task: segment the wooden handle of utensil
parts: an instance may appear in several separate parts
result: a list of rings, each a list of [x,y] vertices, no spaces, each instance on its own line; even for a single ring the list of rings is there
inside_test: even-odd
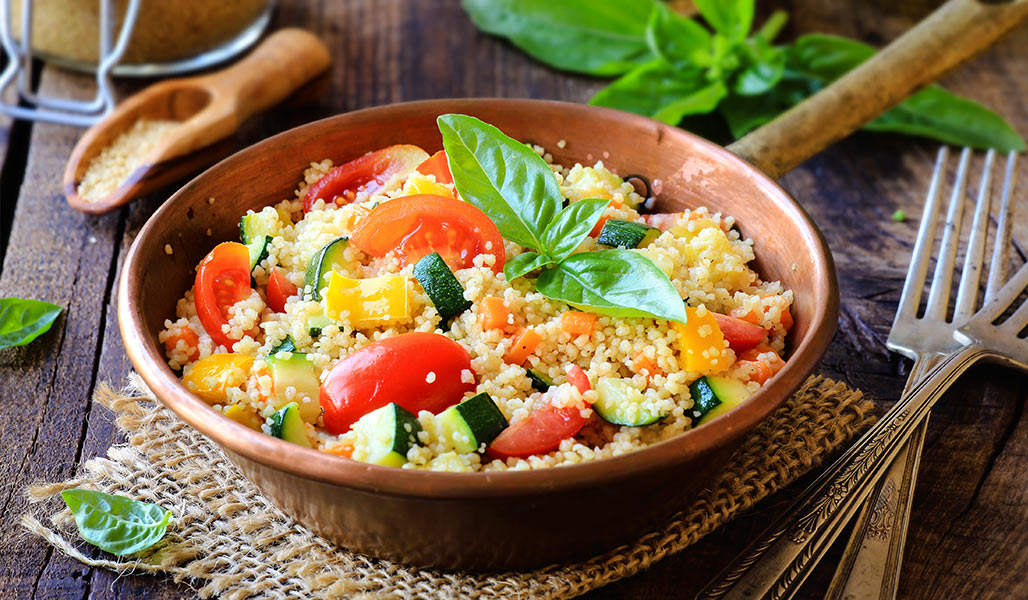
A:
[[[868,60],[810,98],[730,145],[728,149],[774,178],[781,176],[808,158],[882,114],[915,92],[980,52],[1028,16],[1028,0],[986,3],[975,0],[950,0],[932,14]]]
[[[296,90],[330,66],[331,58],[328,48],[319,38],[307,31],[295,28],[286,28],[272,34],[240,62],[222,71],[198,78],[198,83],[213,93],[216,102],[223,101],[233,102],[235,114],[240,122],[279,103]]]

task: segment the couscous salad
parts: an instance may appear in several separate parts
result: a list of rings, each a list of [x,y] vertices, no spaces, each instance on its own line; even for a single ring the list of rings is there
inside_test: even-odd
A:
[[[197,266],[195,281],[160,334],[171,368],[181,371],[184,385],[227,418],[293,443],[364,462],[406,468],[451,471],[529,469],[572,464],[627,453],[702,425],[747,399],[782,367],[793,294],[776,282],[764,282],[746,265],[754,259],[753,241],[741,238],[732,218],[700,208],[673,214],[647,212],[653,201],[649,182],[642,175],[619,176],[602,163],[557,165],[543,148],[526,145],[475,118],[452,114],[438,117],[444,150],[431,155],[415,145],[391,145],[336,167],[329,159],[308,166],[293,198],[240,216],[240,240],[219,243]]]

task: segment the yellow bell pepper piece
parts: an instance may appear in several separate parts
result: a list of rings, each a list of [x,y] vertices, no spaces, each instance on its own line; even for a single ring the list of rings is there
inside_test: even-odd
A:
[[[227,400],[227,388],[238,387],[245,383],[247,379],[254,360],[253,356],[231,353],[217,353],[197,361],[188,372],[184,375],[183,380],[187,388],[202,399],[210,404],[225,404]]]
[[[415,173],[410,175],[404,187],[404,193],[409,195],[426,194],[445,196],[450,197],[454,195],[451,189],[442,184],[431,181],[419,173]]]
[[[352,279],[333,271],[330,278],[326,300],[326,315],[333,320],[342,320],[341,313],[348,312],[348,321],[352,327],[369,327],[409,319],[409,306],[406,277],[389,275],[366,279]]]
[[[262,431],[261,425],[263,421],[259,419],[253,410],[245,408],[238,404],[234,404],[223,411],[223,415],[241,424],[257,431]]]
[[[686,307],[687,323],[683,324],[675,322],[673,326],[679,335],[680,363],[683,370],[704,373],[715,373],[727,370],[731,363],[724,337],[712,312],[702,308]]]

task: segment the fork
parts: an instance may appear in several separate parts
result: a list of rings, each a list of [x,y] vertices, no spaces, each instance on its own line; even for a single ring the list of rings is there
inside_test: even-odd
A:
[[[952,335],[973,313],[979,288],[991,206],[992,174],[996,151],[987,152],[979,185],[976,205],[952,319],[947,321],[947,306],[950,295],[950,277],[945,276],[953,267],[965,201],[970,149],[966,147],[961,154],[950,198],[941,247],[924,316],[917,316],[935,234],[943,176],[948,158],[948,148],[942,147],[938,154],[914,248],[896,315],[887,342],[887,348],[914,360],[904,391],[921,381],[929,370],[962,345]],[[926,424],[919,426],[863,506],[826,595],[831,600],[853,598],[885,600],[895,598],[913,495]],[[1015,178],[1016,153],[1008,155],[1001,202],[984,298],[985,303],[991,301],[1006,278],[1007,256],[1011,234],[1010,211]]]
[[[1028,301],[999,325],[995,324],[1028,286],[1028,265],[1023,266],[1011,281],[999,288],[1007,247],[1002,242],[992,256],[996,277],[990,277],[990,294],[980,310],[975,312],[989,210],[982,205],[986,195],[979,194],[975,231],[969,244],[953,319],[969,319],[947,326],[946,334],[958,340],[948,351],[934,350],[921,360],[932,359],[938,364],[918,367],[925,376],[908,387],[894,407],[806,490],[786,513],[776,521],[699,594],[699,598],[757,598],[778,599],[791,597],[863,502],[909,440],[919,431],[931,408],[957,377],[977,362],[987,360],[1028,370],[1028,342],[1017,336],[1028,323]],[[951,197],[946,226],[926,308],[925,320],[945,322],[962,215],[964,185],[970,152],[963,152],[955,192]],[[934,235],[942,168],[946,150],[940,153],[911,268],[915,278],[908,277],[899,313],[916,316]],[[1013,157],[1008,158],[1008,175],[1013,172]],[[1009,216],[1002,218],[1001,227],[1008,227]]]

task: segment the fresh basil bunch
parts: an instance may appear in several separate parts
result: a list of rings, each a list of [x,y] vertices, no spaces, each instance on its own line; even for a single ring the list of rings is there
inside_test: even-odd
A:
[[[80,535],[85,541],[106,551],[120,556],[141,551],[151,547],[162,539],[172,518],[171,512],[155,504],[142,502],[118,495],[113,495],[87,489],[70,489],[61,492],[62,497],[74,516]]]
[[[659,0],[462,0],[466,10],[480,30],[506,37],[532,56],[556,68],[599,76],[621,76],[590,99],[590,103],[643,114],[676,126],[689,115],[719,113],[736,139],[823,88],[874,54],[876,49],[851,39],[822,34],[803,35],[791,45],[772,45],[787,20],[785,12],[776,12],[751,36],[755,0],[693,0],[697,10],[711,29],[678,14]],[[1025,150],[1025,141],[1003,118],[979,104],[931,85],[867,125],[864,129],[923,136],[950,144],[1006,150]]]
[[[47,302],[10,297],[12,298],[0,298],[0,349],[16,346],[26,345],[47,331],[62,311],[61,307]]]
[[[599,220],[609,203],[608,199],[586,199],[563,206],[564,200],[553,172],[543,159],[528,146],[507,136],[496,128],[473,117],[448,113],[437,118],[455,186],[463,199],[480,209],[495,223],[503,237],[531,250],[508,260],[503,271],[510,281],[542,268],[535,286],[540,293],[584,310],[618,317],[647,317],[685,322],[684,302],[665,273],[644,256],[631,250],[615,249],[573,254]]]

